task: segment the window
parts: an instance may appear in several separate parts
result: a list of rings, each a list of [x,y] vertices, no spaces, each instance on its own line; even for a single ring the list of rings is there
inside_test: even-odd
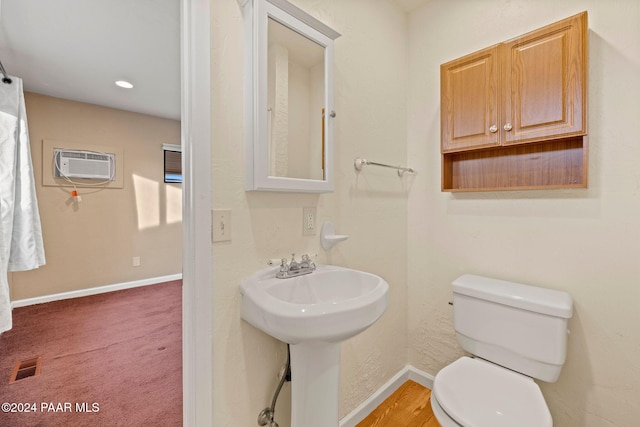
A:
[[[182,164],[181,145],[163,144],[164,156],[164,183],[182,183]]]

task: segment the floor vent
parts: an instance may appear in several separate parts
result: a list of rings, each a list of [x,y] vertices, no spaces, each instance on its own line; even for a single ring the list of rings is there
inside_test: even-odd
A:
[[[42,359],[42,356],[36,356],[31,358],[19,361],[15,363],[9,382],[10,384],[23,379],[40,375]]]

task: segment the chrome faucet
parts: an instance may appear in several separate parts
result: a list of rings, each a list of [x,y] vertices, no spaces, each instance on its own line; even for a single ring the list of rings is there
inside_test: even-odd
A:
[[[316,268],[315,263],[311,259],[309,255],[307,254],[302,255],[300,263],[295,260],[295,254],[292,254],[291,262],[287,263],[287,258],[282,258],[281,261],[280,270],[276,273],[276,277],[280,279],[284,279],[298,276],[312,273]]]

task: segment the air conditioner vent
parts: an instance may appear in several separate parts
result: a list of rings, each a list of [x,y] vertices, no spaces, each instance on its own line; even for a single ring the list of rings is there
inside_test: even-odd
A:
[[[113,181],[115,178],[115,154],[109,153],[100,153],[84,151],[59,149],[54,149],[54,176],[57,178],[75,178],[92,179]]]
[[[109,160],[109,156],[105,154],[99,154],[91,153],[87,153],[86,155],[86,159],[91,160],[96,160],[107,161]]]

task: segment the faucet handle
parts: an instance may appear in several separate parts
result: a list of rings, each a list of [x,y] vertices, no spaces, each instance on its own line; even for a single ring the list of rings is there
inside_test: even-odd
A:
[[[306,268],[310,268],[314,270],[316,269],[315,263],[311,259],[317,257],[317,254],[311,255],[311,256],[307,254],[303,254],[300,266]]]

